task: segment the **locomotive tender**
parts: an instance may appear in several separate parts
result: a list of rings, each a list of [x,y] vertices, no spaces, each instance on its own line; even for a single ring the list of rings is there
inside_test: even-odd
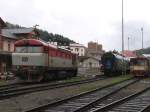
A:
[[[120,75],[122,72],[129,72],[130,67],[129,64],[129,59],[115,53],[111,52],[108,52],[104,53],[101,59],[103,67],[102,66],[104,74],[110,76]]]
[[[35,39],[21,39],[23,40],[18,40],[15,44],[15,51],[16,52],[12,53],[12,60],[13,70],[16,75],[21,79],[28,82],[39,82],[45,80],[50,80],[67,78],[76,76],[77,72],[77,55],[69,50],[61,48],[45,42],[41,40]]]

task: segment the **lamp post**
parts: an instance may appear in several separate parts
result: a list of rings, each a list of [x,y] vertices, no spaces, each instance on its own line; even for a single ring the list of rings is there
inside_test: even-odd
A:
[[[143,48],[143,27],[141,27],[142,39],[142,50]]]
[[[124,64],[124,12],[123,14],[124,10],[123,11],[124,7],[123,0],[122,1],[122,53],[123,57],[122,60],[122,64]],[[124,73],[124,65],[122,68],[122,76]]]
[[[131,49],[129,48],[130,46],[130,37],[128,37],[128,51]]]
[[[124,13],[123,7],[124,9],[123,4],[123,0],[122,1],[122,54],[124,51],[124,14],[123,11]]]

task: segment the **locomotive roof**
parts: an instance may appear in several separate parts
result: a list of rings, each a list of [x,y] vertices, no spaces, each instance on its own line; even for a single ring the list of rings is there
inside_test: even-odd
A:
[[[32,39],[22,39],[20,40],[19,40],[15,42],[15,46],[27,46],[31,45],[32,46],[43,46],[52,47],[50,48],[58,49],[69,52],[73,54],[76,54],[72,52],[71,51],[71,50],[60,47],[59,47],[55,45],[53,45],[49,43],[42,41],[44,40]]]
[[[43,41],[44,40],[34,39],[21,39],[23,40],[18,40],[15,44],[15,46],[24,46],[28,45],[35,46],[47,46],[48,48],[48,46],[53,48],[57,48],[57,46],[51,44]]]
[[[130,61],[130,58],[126,57],[124,57],[121,55],[114,53],[110,52],[106,52],[108,53],[104,53],[107,54],[112,55],[116,58],[122,60]]]
[[[23,39],[19,40],[15,42],[15,46],[23,46],[27,45],[40,46],[48,46],[46,45],[48,44],[43,41],[35,39]]]
[[[145,57],[150,58],[150,54],[141,54]]]
[[[124,58],[123,57],[123,56],[113,53],[112,53],[114,56],[120,59]]]
[[[122,59],[129,61],[131,59],[127,57],[124,57],[120,55],[113,53],[113,55],[119,59],[123,60]]]

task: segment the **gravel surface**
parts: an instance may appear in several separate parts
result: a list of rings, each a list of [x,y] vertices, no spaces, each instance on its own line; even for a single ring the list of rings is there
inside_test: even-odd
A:
[[[110,96],[104,100],[99,103],[102,104],[108,104],[123,98],[124,97],[126,97],[130,95],[143,90],[148,87],[150,87],[150,83],[149,85],[150,81],[149,83],[144,83],[146,80],[146,82],[149,80],[147,79],[142,79],[144,80],[140,81],[128,86],[121,90],[117,92],[113,95]]]
[[[76,86],[67,87],[55,89],[43,91],[32,93],[15,97],[9,99],[1,100],[0,103],[0,112],[22,112],[24,111],[32,108],[38,106],[48,103],[49,103],[65,98],[87,91],[98,88],[99,87],[103,87],[101,86],[107,85],[111,83],[116,82],[124,78],[120,78],[120,77],[118,78],[111,78],[99,81],[93,82],[94,83],[83,84]],[[149,81],[145,82],[148,83],[148,82]]]

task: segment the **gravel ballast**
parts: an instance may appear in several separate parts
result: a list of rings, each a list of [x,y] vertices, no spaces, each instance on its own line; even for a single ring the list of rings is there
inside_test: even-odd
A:
[[[60,88],[49,90],[37,92],[28,94],[22,95],[8,99],[2,100],[0,102],[0,111],[3,112],[22,112],[44,104],[49,103],[62,99],[73,96],[74,95],[78,94],[91,90],[108,85],[123,80],[130,78],[129,76],[119,76],[121,77],[116,77],[107,79],[94,82],[90,83],[83,84],[75,86],[72,86]]]

